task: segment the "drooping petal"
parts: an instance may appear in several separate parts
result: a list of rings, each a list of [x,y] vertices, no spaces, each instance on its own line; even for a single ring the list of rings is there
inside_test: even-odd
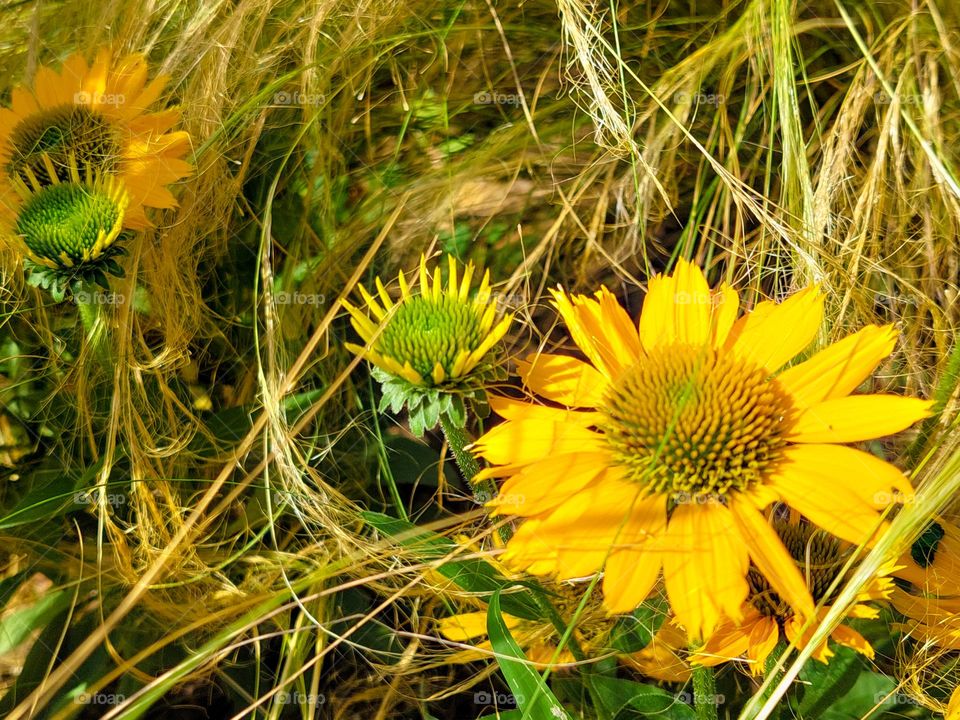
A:
[[[839,625],[831,632],[831,638],[838,643],[854,650],[872,660],[875,654],[872,645],[859,632],[845,625]]]
[[[739,658],[747,652],[749,645],[749,633],[758,619],[758,614],[748,610],[741,622],[734,622],[728,619],[724,619],[709,636],[701,647],[690,658],[692,663],[709,667],[713,667],[722,663]]]
[[[723,615],[738,622],[749,588],[746,580],[749,558],[747,548],[728,508],[718,503],[710,502],[705,504],[686,503],[678,505],[671,516],[662,546],[664,576],[669,600],[679,623],[685,627],[691,638],[708,637]]]
[[[750,500],[737,496],[730,499],[729,506],[737,527],[746,545],[751,558],[761,573],[784,600],[797,611],[808,616],[814,613],[814,603],[805,581],[797,567],[796,562],[784,546],[780,538],[774,529]]]
[[[779,641],[780,631],[777,621],[773,617],[760,616],[750,630],[749,643],[747,654],[747,658],[750,662],[751,675],[757,676],[765,673],[767,660]]]
[[[604,605],[610,613],[627,613],[632,611],[644,601],[650,593],[659,575],[662,563],[661,556],[657,549],[658,539],[666,529],[666,497],[661,495],[637,498],[632,508],[628,519],[617,539],[618,549],[611,552],[606,564],[603,583]]]

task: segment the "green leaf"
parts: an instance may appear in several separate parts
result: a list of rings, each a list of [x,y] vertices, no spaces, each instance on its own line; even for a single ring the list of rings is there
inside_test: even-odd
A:
[[[830,708],[837,708],[848,695],[865,669],[862,660],[854,651],[840,646],[827,665],[811,659],[801,671],[799,678],[804,684],[803,697],[798,709],[800,716],[822,718]],[[866,709],[871,707],[876,703],[871,703]]]
[[[368,511],[361,514],[364,520],[383,534],[395,540],[424,562],[446,557],[459,547],[454,541],[405,521],[396,519],[382,514]],[[480,558],[446,561],[437,568],[438,572],[466,590],[480,594],[488,593],[493,594],[518,584],[499,575],[494,567]],[[502,605],[505,612],[516,617],[531,620],[542,620],[542,613],[531,594],[530,589],[502,596]]]
[[[566,712],[537,671],[530,666],[525,655],[510,633],[503,620],[500,607],[500,594],[498,590],[491,598],[487,616],[487,626],[489,638],[504,677],[514,694],[518,708],[522,713],[521,720],[570,720],[571,716]]]
[[[639,651],[647,646],[664,621],[668,611],[666,599],[662,597],[656,597],[646,601],[637,608],[629,615],[622,617],[612,631],[611,646],[622,653],[631,653]]]
[[[72,593],[65,590],[53,592],[44,595],[34,604],[16,611],[6,618],[0,625],[0,655],[6,654],[19,646],[33,631],[44,627],[71,603]]]
[[[80,504],[85,504],[85,500],[78,500],[78,491],[91,483],[99,469],[97,464],[86,469],[83,475],[75,476],[66,475],[62,471],[50,469],[37,470],[24,480],[32,483],[29,490],[15,505],[0,516],[0,530],[39,522],[61,515]]]
[[[696,714],[692,707],[685,702],[682,693],[672,693],[658,687],[621,679],[598,676],[592,676],[589,681],[594,701],[605,715],[617,718],[656,718],[660,720],[695,720]]]

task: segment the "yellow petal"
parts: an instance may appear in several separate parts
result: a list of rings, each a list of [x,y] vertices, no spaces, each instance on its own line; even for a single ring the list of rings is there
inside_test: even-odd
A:
[[[658,275],[650,279],[639,322],[639,333],[642,346],[648,352],[658,347],[676,344],[705,345],[712,339],[711,318],[714,301],[705,277],[699,267],[680,257],[672,276]]]
[[[839,625],[831,632],[831,638],[836,642],[850,648],[863,655],[871,659],[874,659],[874,650],[870,644],[860,633],[845,625]]]
[[[605,446],[602,436],[581,426],[572,424],[547,423],[535,420],[507,421],[493,428],[475,442],[475,451],[490,463],[497,464],[527,464],[551,455],[578,452],[604,451]]]
[[[612,380],[618,376],[638,359],[639,343],[624,310],[605,287],[598,294],[599,300],[577,295],[567,296],[562,289],[552,290],[555,306],[562,317],[573,340],[597,369]],[[625,317],[629,328],[624,324]]]
[[[777,377],[777,382],[789,393],[796,407],[803,408],[828,399],[846,396],[858,387],[894,349],[897,334],[892,325],[882,327],[871,325],[825,348],[806,361],[786,370]]]
[[[659,575],[662,563],[656,540],[666,528],[666,497],[661,495],[638,498],[631,509],[628,519],[617,539],[618,549],[611,552],[607,560],[603,582],[604,606],[611,613],[630,613],[645,600],[650,593]]]
[[[599,413],[557,408],[537,404],[521,399],[492,395],[488,397],[490,407],[494,413],[508,420],[537,420],[547,422],[565,423],[570,422],[584,426],[595,425],[603,418]]]
[[[526,361],[517,362],[518,372],[527,387],[534,392],[548,399],[570,407],[597,407],[601,404],[604,393],[609,386],[609,380],[591,365],[573,357],[543,353],[530,355]]]
[[[584,489],[605,472],[610,456],[603,454],[578,452],[573,454],[551,455],[528,465],[514,475],[502,486],[498,495],[488,504],[496,514],[510,514],[522,516],[530,516],[550,511],[576,493]]]
[[[749,589],[745,576],[748,568],[748,552],[730,511],[720,503],[678,505],[672,513],[662,546],[664,576],[668,597],[678,623],[684,626],[692,639],[711,635],[722,614],[737,622],[742,615],[742,605],[747,596]]]
[[[630,518],[629,514],[641,490],[637,485],[605,477],[579,493],[575,494],[549,514],[526,521],[509,542],[503,560],[515,569],[527,569],[534,574],[551,573],[562,579],[587,576],[599,570],[612,551],[631,545],[620,538],[623,530]]]
[[[712,294],[712,310],[710,343],[712,347],[718,350],[723,347],[737,318],[739,306],[739,295],[729,284],[724,283]]]
[[[463,613],[443,618],[438,622],[438,629],[441,635],[449,640],[457,642],[466,642],[475,638],[487,635],[487,611],[478,611],[477,612]],[[511,630],[520,624],[520,619],[504,613],[502,619],[505,625]]]
[[[920,399],[890,395],[854,395],[826,400],[809,407],[799,415],[785,437],[790,441],[805,443],[847,443],[882,437],[896,433],[910,426],[919,420],[929,415],[934,402]]]
[[[953,690],[945,716],[945,720],[960,720],[960,684]]]
[[[766,661],[775,648],[779,640],[780,630],[776,619],[771,617],[759,616],[750,631],[749,643],[747,657],[750,662],[751,675],[757,676],[766,673]]]
[[[803,444],[791,446],[782,451],[784,459],[771,474],[768,482],[782,497],[787,504],[827,531],[852,543],[872,545],[881,526],[879,510],[886,508],[900,496],[906,500],[913,496],[906,478],[897,468],[867,453],[843,446]]]
[[[795,561],[786,549],[776,532],[759,510],[746,498],[735,496],[730,499],[729,504],[735,523],[756,567],[783,599],[798,612],[810,616],[814,613],[814,602]]]
[[[702,646],[690,658],[691,663],[710,667],[739,658],[747,652],[749,645],[749,633],[759,616],[749,609],[740,623],[726,619],[720,623]]]
[[[773,373],[809,345],[815,337],[821,325],[824,299],[819,287],[813,286],[800,291],[779,304],[766,301],[761,303],[751,312],[738,321],[727,340],[728,347],[737,357],[754,363]]]

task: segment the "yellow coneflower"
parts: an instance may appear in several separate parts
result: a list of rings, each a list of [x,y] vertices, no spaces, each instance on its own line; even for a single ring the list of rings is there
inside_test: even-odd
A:
[[[30,87],[15,87],[11,96],[11,108],[0,110],[0,206],[17,205],[21,187],[50,186],[57,180],[69,183],[71,167],[90,168],[98,175],[116,175],[129,197],[129,206],[124,216],[124,226],[133,230],[150,226],[144,208],[173,208],[178,204],[167,186],[190,174],[192,166],[183,159],[189,148],[190,136],[184,131],[170,131],[179,118],[179,109],[173,108],[150,114],[147,109],[157,101],[168,79],[162,75],[147,83],[147,64],[141,55],[127,56],[114,63],[110,51],[102,48],[91,66],[79,52],[68,57],[59,73],[47,67],[40,67]]]
[[[816,629],[816,623],[811,623],[804,629],[808,619],[800,615],[771,588],[769,582],[753,567],[748,574],[749,594],[739,621],[723,620],[707,641],[691,658],[691,662],[711,667],[729,660],[744,658],[748,662],[751,673],[757,675],[764,673],[767,659],[780,640],[784,638],[798,648],[805,648]],[[775,528],[806,580],[809,591],[818,605],[816,620],[822,619],[830,609],[831,600],[840,587],[830,588],[841,574],[847,561],[848,548],[832,536],[808,523],[791,523],[780,521],[774,523]],[[887,566],[857,593],[857,602],[850,608],[849,617],[875,619],[880,612],[866,603],[887,599],[894,588],[892,579],[888,576],[893,567]],[[829,636],[836,643],[850,648],[870,658],[874,657],[873,647],[861,634],[849,626],[841,624]],[[834,653],[825,640],[811,655],[825,664]]]
[[[527,518],[509,543],[504,559],[517,568],[572,579],[604,569],[605,606],[612,612],[629,612],[644,600],[662,572],[673,613],[692,638],[708,636],[723,615],[739,621],[749,590],[747,577],[750,561],[785,601],[805,615],[813,614],[813,603],[795,563],[760,511],[779,500],[839,537],[857,544],[871,541],[881,521],[881,514],[896,493],[908,498],[913,490],[900,470],[868,453],[840,445],[896,433],[929,414],[931,402],[889,395],[850,395],[892,350],[897,336],[892,327],[869,326],[783,372],[782,367],[810,344],[821,326],[824,300],[818,287],[809,287],[781,303],[763,302],[738,320],[739,295],[726,284],[712,293],[700,269],[681,259],[673,275],[653,277],[637,325],[605,287],[593,298],[554,291],[554,303],[587,361],[555,353],[532,356],[519,368],[526,387],[563,408],[506,399],[491,401],[491,407],[507,420],[476,441],[476,452],[493,465],[479,477],[508,477],[493,505],[496,511]]]

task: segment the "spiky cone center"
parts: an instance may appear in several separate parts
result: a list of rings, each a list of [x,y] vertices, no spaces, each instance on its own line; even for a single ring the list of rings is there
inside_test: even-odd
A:
[[[74,181],[55,184],[43,188],[27,197],[16,219],[16,232],[23,240],[33,261],[48,267],[71,268],[83,263],[95,261],[119,238],[127,202],[126,195],[121,188],[110,183]]]
[[[784,430],[793,409],[790,399],[763,368],[709,348],[676,345],[653,350],[616,381],[602,402],[602,429],[617,463],[625,469],[627,478],[644,486],[649,493],[666,493],[675,500],[719,499],[731,492],[748,491],[758,485],[779,459],[785,443]]]
[[[410,365],[422,378],[431,378],[437,365],[443,368],[446,377],[455,377],[461,374],[464,357],[480,347],[486,336],[482,316],[475,303],[446,295],[435,297],[419,295],[411,296],[397,306],[378,339],[377,350],[379,355],[390,358],[402,366]]]
[[[829,603],[830,588],[843,570],[845,562],[844,554],[839,542],[832,536],[808,523],[798,524],[775,520],[774,526],[787,551],[796,562],[801,573],[806,579],[810,593],[816,603]],[[756,568],[750,567],[747,578],[750,589],[749,600],[760,613],[782,622],[792,617],[795,611],[775,592],[766,578]]]
[[[67,104],[43,110],[23,118],[11,131],[11,155],[7,163],[7,173],[29,185],[43,186],[70,180],[71,166],[90,167],[99,172],[107,172],[114,168],[121,155],[121,147],[114,125],[102,114],[86,106]]]

